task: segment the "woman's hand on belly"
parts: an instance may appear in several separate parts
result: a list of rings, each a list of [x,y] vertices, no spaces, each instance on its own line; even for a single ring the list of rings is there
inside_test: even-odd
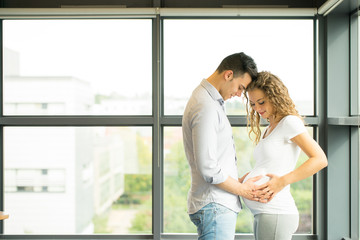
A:
[[[267,182],[259,186],[256,191],[255,194],[261,201],[265,201],[268,202],[272,200],[276,194],[280,192],[286,185],[282,178],[274,174],[267,174],[266,176],[270,177],[270,180]]]
[[[260,199],[254,194],[258,189],[258,185],[255,184],[256,181],[260,180],[262,176],[255,176],[257,177],[252,177],[241,183],[241,192],[239,195],[247,199],[254,201],[260,201]]]
[[[267,195],[263,193],[264,190],[262,186],[269,181],[270,178],[269,177],[260,175],[261,176],[257,176],[258,178],[258,180],[254,182],[255,186],[254,195],[254,199],[251,200],[256,201],[263,203],[266,203],[270,201],[270,196]],[[251,179],[249,179],[244,182],[246,182]]]

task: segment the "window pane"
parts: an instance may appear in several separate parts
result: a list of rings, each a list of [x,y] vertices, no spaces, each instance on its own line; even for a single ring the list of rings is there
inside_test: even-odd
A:
[[[184,150],[182,136],[182,131],[181,127],[166,127],[164,130],[164,201],[164,212],[163,216],[164,220],[164,233],[197,233],[196,228],[190,220],[187,213],[187,196],[191,183],[190,171]]]
[[[152,111],[151,99],[152,69],[152,45],[151,20],[146,19],[121,20],[3,20],[4,84],[4,102],[3,109],[5,115],[89,115],[93,114],[110,115],[150,115]]]
[[[314,67],[313,54],[314,50],[313,41],[313,20],[265,20],[185,20],[165,19],[164,24],[164,94],[165,98],[164,109],[166,115],[179,115],[183,114],[186,103],[192,92],[202,79],[207,78],[214,72],[223,58],[236,52],[244,52],[254,58],[258,66],[259,71],[267,70],[281,78],[289,89],[290,94],[302,115],[314,115],[314,93]],[[227,113],[231,115],[240,114],[245,114],[245,109],[241,101],[235,99],[226,103]],[[224,34],[217,34],[220,30]]]
[[[187,194],[190,188],[191,182],[190,172],[183,148],[181,127],[168,127],[164,129],[164,197],[164,232],[169,233],[196,233],[196,229],[189,219],[187,212]],[[295,199],[300,215],[300,223],[297,233],[312,233],[312,176],[297,183],[292,184],[291,189],[292,194]],[[253,155],[254,145],[249,139],[246,127],[233,127],[233,133],[237,154],[237,164],[240,177],[250,171],[254,165]],[[239,213],[236,226],[236,231],[238,234],[245,233],[253,233],[253,218],[252,214],[248,208],[244,206],[244,209]],[[297,164],[297,167],[307,159],[305,154],[302,151]],[[312,128],[307,128],[312,137]]]
[[[128,234],[151,233],[152,229],[152,139],[152,130],[148,127],[6,127],[4,131],[4,165],[5,169],[4,180],[4,209],[11,213],[12,221],[6,222],[4,230],[5,234],[103,234],[107,233]]]
[[[254,148],[254,144],[250,141],[246,127],[233,127],[233,135],[236,149],[237,161],[237,165],[238,169],[239,177],[241,177],[245,174],[251,170],[254,165],[253,154]],[[236,226],[236,233],[253,233],[253,216],[251,212],[245,205],[243,200],[241,200],[244,208],[238,215]]]

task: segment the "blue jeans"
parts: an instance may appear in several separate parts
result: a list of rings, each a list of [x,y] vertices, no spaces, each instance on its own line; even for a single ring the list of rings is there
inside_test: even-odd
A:
[[[195,225],[197,227],[198,237],[199,240],[233,240],[235,236],[235,230],[237,217],[237,213],[219,204],[215,203],[211,203],[201,208],[198,212],[189,215],[191,220]]]

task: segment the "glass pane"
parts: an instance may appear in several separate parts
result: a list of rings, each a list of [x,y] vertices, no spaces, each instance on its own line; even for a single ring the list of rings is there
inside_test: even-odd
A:
[[[146,19],[138,20],[126,20],[3,20],[3,37],[4,69],[3,73],[4,101],[3,109],[4,115],[89,115],[93,114],[110,115],[150,115],[152,111],[151,99],[152,75],[152,29],[151,20]]]
[[[164,24],[164,94],[165,98],[164,109],[166,115],[182,115],[187,101],[195,87],[199,84],[202,79],[207,78],[214,72],[224,57],[237,52],[244,52],[254,58],[259,71],[267,70],[281,78],[289,89],[290,95],[297,105],[301,115],[314,115],[314,67],[313,20],[265,20],[187,20],[165,19]],[[226,107],[228,115],[245,114],[245,108],[241,100],[235,99],[226,103]],[[225,34],[214,34],[215,31],[220,31]]]
[[[108,233],[127,234],[152,233],[152,130],[148,127],[6,127],[4,131],[4,166],[5,170],[4,179],[4,209],[11,213],[11,221],[6,222],[4,230],[5,234],[104,234]]]
[[[169,233],[196,233],[196,229],[189,219],[187,212],[187,194],[190,188],[191,183],[190,170],[185,156],[182,139],[182,134],[181,127],[168,127],[164,129],[164,232]],[[312,233],[312,177],[291,185],[291,190],[300,214],[300,223],[297,233]],[[249,139],[246,127],[233,127],[233,133],[236,149],[238,162],[237,162],[239,177],[250,171],[254,165],[253,155],[254,145]],[[236,226],[236,231],[238,234],[245,233],[253,233],[253,218],[252,214],[248,208],[244,206],[244,209],[239,213]],[[297,167],[307,159],[305,154],[302,151],[297,164]],[[313,135],[312,128],[307,128],[312,137]]]
[[[313,219],[313,177],[309,177],[291,185],[291,192],[295,200],[300,215],[300,219],[299,226],[296,233],[300,233],[300,234],[304,233],[309,234],[313,233],[313,225],[312,227]],[[303,163],[308,159],[307,155],[303,152],[301,152],[299,159],[297,163],[296,167],[300,166]],[[313,136],[313,128],[307,127],[308,133],[309,131],[310,136]]]
[[[164,212],[163,216],[164,220],[164,233],[195,233],[197,232],[196,228],[190,220],[187,211],[187,196],[191,183],[190,172],[183,145],[182,135],[182,131],[181,127],[166,127],[164,130],[164,204]]]
[[[237,161],[237,165],[238,169],[239,177],[241,177],[252,169],[252,166],[254,166],[253,153],[255,145],[251,141],[248,136],[247,127],[233,127],[233,135],[236,149]],[[253,216],[250,210],[245,205],[243,200],[241,200],[244,208],[238,215],[238,218],[236,224],[236,233],[253,233]]]

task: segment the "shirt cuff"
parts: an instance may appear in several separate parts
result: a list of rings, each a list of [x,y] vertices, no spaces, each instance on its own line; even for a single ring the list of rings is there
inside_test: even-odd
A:
[[[205,179],[208,183],[215,184],[219,184],[225,182],[228,176],[226,175],[220,170],[218,173],[211,177],[209,177],[206,179]]]

